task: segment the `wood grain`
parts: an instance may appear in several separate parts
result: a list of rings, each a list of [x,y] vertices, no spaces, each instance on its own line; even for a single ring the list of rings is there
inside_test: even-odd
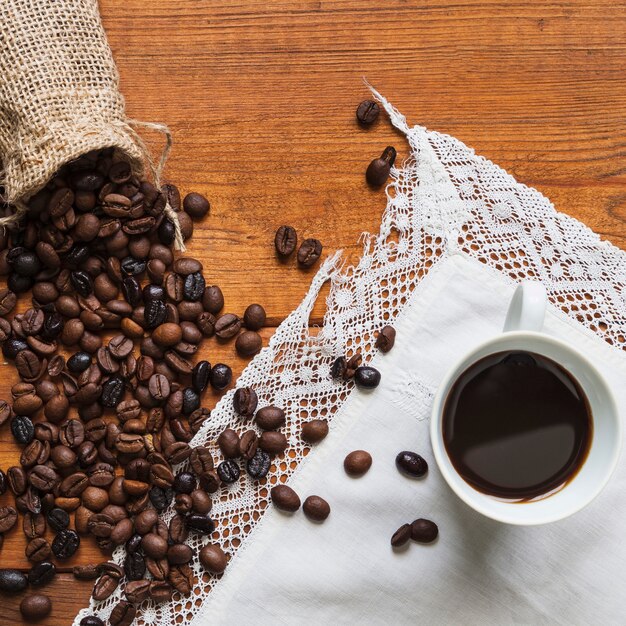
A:
[[[557,208],[573,215],[619,246],[626,246],[626,39],[626,6],[590,0],[551,2],[444,1],[290,0],[101,0],[101,12],[119,68],[129,116],[136,119],[164,122],[173,130],[175,141],[165,175],[184,190],[205,192],[212,204],[211,215],[198,225],[189,252],[203,260],[208,280],[223,287],[227,310],[240,314],[250,301],[265,304],[271,326],[277,325],[302,299],[313,273],[276,261],[272,243],[274,230],[282,223],[294,224],[301,237],[318,236],[328,253],[342,247],[350,258],[358,258],[360,232],[376,230],[385,204],[384,193],[370,191],[364,183],[364,167],[390,143],[396,146],[401,157],[408,153],[404,140],[384,119],[365,132],[354,122],[354,108],[368,94],[361,80],[364,75],[413,122],[456,136],[551,198]],[[56,604],[48,624],[68,624],[88,599],[90,584],[75,584],[65,573],[48,589]],[[2,550],[2,566],[28,567],[19,530],[8,534]],[[233,346],[208,343],[207,358],[232,363],[237,374],[246,363],[235,357]],[[0,432],[0,467],[16,464],[18,451],[5,427]],[[19,622],[17,597],[1,597],[0,619]],[[14,375],[9,365],[0,367],[0,397],[5,397]],[[86,541],[78,558],[83,562],[101,558],[95,547]],[[312,321],[320,323],[324,309],[320,297]],[[150,146],[158,153],[161,137],[149,137]]]

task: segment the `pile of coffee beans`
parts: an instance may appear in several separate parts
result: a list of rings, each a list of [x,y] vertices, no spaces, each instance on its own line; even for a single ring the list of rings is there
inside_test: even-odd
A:
[[[222,313],[224,298],[218,286],[206,284],[202,264],[193,258],[173,258],[174,224],[165,209],[167,204],[175,211],[184,237],[192,235],[193,220],[205,216],[211,207],[204,196],[192,192],[182,200],[174,184],[158,189],[133,174],[129,164],[108,150],[86,155],[68,166],[28,203],[28,214],[16,230],[0,232],[0,275],[6,276],[7,288],[0,290],[0,343],[4,357],[13,362],[21,380],[11,388],[11,399],[0,400],[0,425],[8,421],[15,441],[23,447],[18,464],[0,472],[0,494],[10,489],[16,505],[0,507],[0,539],[22,519],[27,559],[34,564],[27,576],[13,570],[0,570],[0,590],[15,591],[43,585],[55,577],[57,563],[71,558],[81,546],[81,536],[92,535],[105,556],[118,546],[125,546],[127,556],[123,568],[109,562],[74,569],[77,578],[97,578],[92,597],[103,601],[125,580],[126,600],[115,607],[110,624],[127,624],[134,615],[134,605],[149,597],[158,602],[169,600],[174,591],[187,596],[194,585],[190,562],[197,557],[215,575],[225,568],[227,557],[215,544],[200,558],[185,543],[189,533],[210,535],[216,526],[210,515],[212,501],[227,484],[239,478],[238,457],[244,458],[248,475],[256,481],[267,475],[272,456],[288,447],[284,435],[271,431],[258,438],[253,430],[242,435],[236,452],[216,467],[209,449],[188,444],[211,413],[201,403],[208,386],[221,393],[232,383],[232,369],[226,364],[193,359],[203,341],[215,335],[221,341],[235,340],[238,354],[252,357],[263,345],[258,331],[265,325],[266,313],[260,304],[249,305],[242,318],[232,313]],[[39,619],[50,610],[49,600],[40,594],[26,597],[21,608],[25,620]],[[31,308],[13,315],[20,293],[32,292]],[[177,513],[167,525],[158,516],[172,503]],[[174,473],[174,466],[188,459],[191,471]],[[44,538],[49,527],[55,534],[51,542]],[[98,624],[92,616],[84,624]]]

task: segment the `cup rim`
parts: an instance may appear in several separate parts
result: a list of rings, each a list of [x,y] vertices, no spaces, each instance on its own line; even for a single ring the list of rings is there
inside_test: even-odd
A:
[[[616,468],[620,455],[622,443],[622,425],[613,393],[604,377],[590,360],[574,347],[559,339],[542,332],[520,330],[504,332],[480,343],[471,350],[463,354],[448,370],[439,384],[434,399],[431,413],[430,436],[433,453],[439,470],[449,486],[457,496],[471,508],[488,518],[504,523],[523,526],[532,526],[552,523],[566,518],[580,511],[593,501],[605,487]],[[476,362],[477,355],[493,344],[497,345],[504,338],[514,340],[532,338],[570,352],[603,384],[606,392],[604,399],[608,405],[608,409],[615,417],[616,435],[614,448],[610,452],[612,456],[602,479],[598,481],[594,489],[575,506],[564,511],[551,514],[544,514],[541,519],[522,519],[506,512],[498,513],[465,495],[469,491],[491,501],[492,497],[481,492],[465,481],[461,475],[457,473],[446,451],[441,427],[445,400],[453,382],[462,372]],[[448,467],[444,461],[449,461],[452,471]],[[463,487],[460,487],[458,481],[462,481]],[[519,506],[516,502],[509,505]],[[532,506],[531,502],[524,506]],[[526,350],[520,346],[519,350]]]

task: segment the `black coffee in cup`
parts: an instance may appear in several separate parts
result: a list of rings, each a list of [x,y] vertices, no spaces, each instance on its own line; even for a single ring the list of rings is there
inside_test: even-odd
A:
[[[444,443],[449,457],[457,472],[476,489],[492,496],[509,500],[529,501],[555,492],[571,481],[584,462],[589,450],[593,433],[593,424],[589,403],[578,382],[560,365],[539,354],[517,351],[492,354],[473,364],[460,375],[450,390],[444,408],[442,424]]]

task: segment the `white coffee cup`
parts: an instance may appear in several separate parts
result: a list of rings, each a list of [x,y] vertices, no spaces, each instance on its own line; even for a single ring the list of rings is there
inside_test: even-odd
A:
[[[605,380],[585,356],[564,342],[541,332],[547,304],[546,291],[540,282],[526,281],[518,286],[510,305],[502,334],[479,345],[461,359],[445,376],[435,397],[431,420],[431,440],[435,458],[439,468],[451,488],[466,504],[489,518],[509,524],[526,525],[544,524],[566,518],[586,506],[603,489],[617,464],[621,442],[621,424],[613,396]],[[443,440],[442,417],[447,396],[458,377],[471,365],[489,355],[512,350],[528,351],[542,355],[561,365],[576,379],[586,395],[590,406],[593,423],[592,441],[587,457],[574,477],[559,491],[541,499],[523,502],[508,501],[496,498],[477,490],[459,475],[449,457]]]

